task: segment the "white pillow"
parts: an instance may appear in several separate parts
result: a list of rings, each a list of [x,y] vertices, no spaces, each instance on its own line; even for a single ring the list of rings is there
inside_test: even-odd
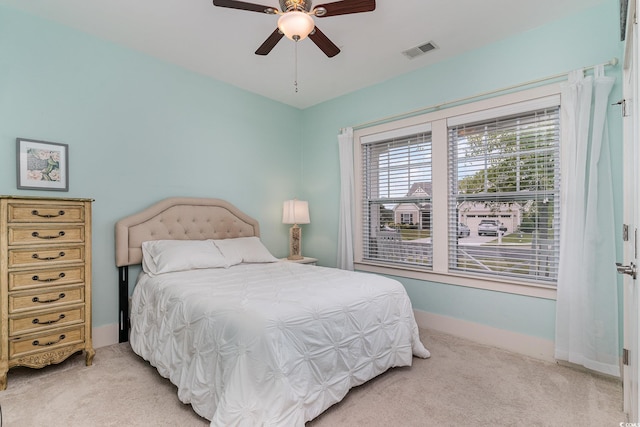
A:
[[[260,240],[259,237],[245,237],[217,240],[213,241],[218,248],[222,253],[231,266],[242,262],[247,263],[258,263],[277,262],[279,260],[273,256]]]
[[[152,274],[159,274],[178,271],[207,268],[218,268],[222,267],[226,268],[230,266],[225,258],[211,240],[158,240],[154,241],[147,241],[142,243],[143,259],[142,266],[145,272]]]

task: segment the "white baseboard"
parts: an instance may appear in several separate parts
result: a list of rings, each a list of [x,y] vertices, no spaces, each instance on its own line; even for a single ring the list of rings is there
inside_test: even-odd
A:
[[[419,327],[427,329],[432,329],[482,344],[504,349],[538,359],[554,362],[554,341],[501,329],[451,317],[431,313],[418,310],[414,310],[416,321]]]
[[[109,325],[93,328],[92,330],[93,338],[92,336],[93,344],[93,348],[98,348],[107,346],[119,343],[119,324],[109,324]]]

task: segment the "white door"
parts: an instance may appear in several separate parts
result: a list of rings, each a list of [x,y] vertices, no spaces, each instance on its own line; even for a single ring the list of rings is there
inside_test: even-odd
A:
[[[623,71],[623,95],[626,102],[622,104],[624,135],[624,213],[623,219],[626,229],[624,239],[624,259],[622,263],[630,272],[634,266],[638,266],[638,227],[640,223],[640,185],[639,181],[640,157],[640,121],[638,69],[639,52],[638,33],[635,16],[638,0],[630,0],[629,5],[626,38],[626,47]],[[624,348],[628,350],[628,364],[623,367],[624,401],[624,409],[632,423],[638,423],[640,411],[638,393],[639,374],[638,365],[638,353],[640,349],[638,344],[639,320],[638,312],[640,294],[637,281],[631,274],[624,274]]]

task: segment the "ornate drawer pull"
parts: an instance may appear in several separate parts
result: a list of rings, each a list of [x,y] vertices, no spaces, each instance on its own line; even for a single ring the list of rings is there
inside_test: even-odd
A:
[[[39,210],[32,210],[32,215],[37,216],[44,218],[54,218],[59,216],[63,216],[65,213],[65,211],[64,210],[60,210],[58,213],[58,215],[46,214],[41,214],[37,211]]]
[[[34,318],[32,321],[33,324],[37,324],[44,325],[53,324],[58,322],[66,317],[65,314],[60,314],[58,319],[46,321],[41,321],[37,318]]]
[[[32,343],[33,346],[50,346],[58,343],[67,337],[63,334],[62,333],[57,341],[52,341],[41,344],[38,340],[34,340]]]
[[[34,275],[32,278],[33,281],[44,282],[51,282],[59,280],[65,277],[66,276],[64,272],[63,272],[59,274],[58,277],[44,279],[40,279],[38,275]]]
[[[39,297],[34,297],[32,298],[32,302],[36,303],[47,304],[45,303],[50,303],[58,301],[66,296],[65,293],[60,293],[58,297],[58,298],[40,301]]]
[[[57,238],[62,237],[66,234],[65,233],[64,231],[61,231],[57,234],[59,235],[50,235],[40,236],[38,231],[32,233],[32,237],[34,237],[42,239],[53,239]]]
[[[32,258],[46,261],[58,259],[65,256],[65,252],[61,251],[57,257],[48,257],[40,258],[40,256],[36,253],[32,255]]]

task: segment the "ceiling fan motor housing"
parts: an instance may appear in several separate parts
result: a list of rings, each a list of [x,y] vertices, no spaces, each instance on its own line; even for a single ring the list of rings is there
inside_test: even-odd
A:
[[[312,5],[312,0],[279,0],[280,5],[283,12],[295,11],[299,11],[310,12]]]

